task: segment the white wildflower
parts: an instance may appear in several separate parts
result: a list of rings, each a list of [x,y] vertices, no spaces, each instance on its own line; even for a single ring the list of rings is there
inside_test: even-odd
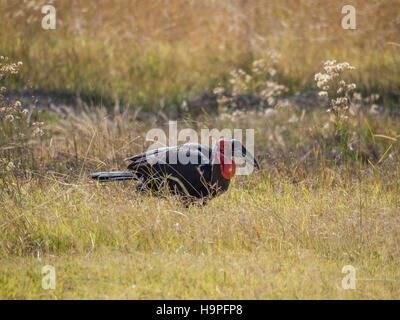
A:
[[[347,90],[350,91],[356,89],[356,84],[352,83],[352,84],[347,85]]]
[[[328,97],[328,92],[324,91],[321,91],[317,94],[321,97]]]

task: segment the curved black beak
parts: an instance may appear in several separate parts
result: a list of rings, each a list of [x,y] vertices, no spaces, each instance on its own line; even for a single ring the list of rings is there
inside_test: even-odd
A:
[[[260,169],[260,167],[258,163],[252,154],[244,147],[240,141],[232,139],[232,144],[233,156],[237,156],[240,157],[240,156],[244,157],[244,160],[251,165],[255,166],[258,169]]]

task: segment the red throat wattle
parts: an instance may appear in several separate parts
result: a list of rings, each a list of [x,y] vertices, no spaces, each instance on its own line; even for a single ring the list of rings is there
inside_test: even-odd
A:
[[[227,151],[231,150],[231,149],[230,145],[224,143],[223,139],[221,142],[220,140],[220,151],[218,154],[222,176],[226,179],[228,180],[232,178],[235,174],[236,169],[236,165],[233,159],[229,157],[224,154],[225,150]]]

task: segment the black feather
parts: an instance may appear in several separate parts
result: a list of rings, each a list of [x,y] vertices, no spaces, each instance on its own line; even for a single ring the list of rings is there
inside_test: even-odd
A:
[[[102,181],[113,181],[130,180],[134,179],[135,175],[131,172],[126,172],[120,171],[122,172],[99,172],[92,174],[91,178],[97,180]]]

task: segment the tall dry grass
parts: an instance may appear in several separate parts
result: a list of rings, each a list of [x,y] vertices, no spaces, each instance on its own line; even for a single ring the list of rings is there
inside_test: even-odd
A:
[[[95,170],[124,168],[124,156],[142,151],[145,146],[143,135],[151,121],[162,127],[165,120],[155,117],[142,127],[132,111],[112,116],[99,108],[46,125],[47,138],[34,145],[34,153],[40,166],[35,169],[24,166],[1,171],[0,180],[0,271],[0,297],[5,298],[140,298],[246,298],[313,298],[320,299],[361,298],[399,298],[399,231],[400,180],[398,142],[381,137],[400,131],[399,122],[381,115],[364,114],[359,119],[368,122],[375,135],[374,143],[367,128],[360,132],[362,148],[367,148],[366,141],[374,145],[377,158],[370,156],[364,163],[339,161],[334,156],[335,131],[333,126],[323,127],[330,121],[327,112],[307,111],[292,105],[266,113],[256,112],[235,115],[235,120],[201,118],[194,124],[194,128],[212,125],[216,127],[250,125],[256,129],[256,155],[262,164],[262,170],[250,176],[235,178],[229,191],[202,208],[196,207],[187,208],[174,197],[159,198],[149,194],[140,194],[130,183],[99,185],[87,178]],[[357,268],[357,277],[382,280],[357,282],[357,291],[341,290],[342,267],[349,264]],[[49,263],[57,269],[57,286],[55,292],[41,289],[41,268]]]
[[[302,90],[313,85],[313,76],[323,61],[330,59],[348,61],[359,67],[353,77],[365,94],[379,92],[396,102],[399,92],[399,59],[398,48],[390,43],[400,43],[399,31],[398,1],[353,1],[357,14],[357,30],[345,30],[341,28],[341,9],[345,2],[329,1],[261,1],[257,0],[241,1],[151,1],[77,1],[59,1],[55,4],[58,20],[57,31],[45,31],[41,29],[41,7],[46,1],[4,1],[0,3],[2,15],[0,26],[3,31],[0,36],[0,51],[5,55],[25,61],[27,74],[35,88],[55,89],[77,91],[89,98],[105,102],[118,98],[146,108],[158,109],[163,106],[177,111],[183,101],[202,91],[209,91],[226,78],[229,71],[236,68],[250,69],[253,60],[264,56],[266,50],[275,50],[283,56],[278,70],[278,79],[293,92]],[[19,81],[14,87],[23,86]]]
[[[59,22],[57,32],[46,32],[40,29],[39,1],[0,1],[5,16],[0,22],[0,52],[23,61],[22,77],[10,76],[3,86],[18,88],[26,84],[39,88],[77,91],[87,96],[109,98],[114,107],[111,111],[101,104],[90,105],[82,101],[58,114],[28,106],[28,113],[24,112],[25,102],[19,103],[11,98],[1,99],[0,156],[0,298],[309,298],[399,298],[399,248],[400,162],[399,153],[400,123],[397,116],[387,111],[398,93],[398,49],[386,43],[398,40],[395,2],[354,2],[359,14],[357,32],[340,29],[340,5],[332,1],[288,1],[264,2],[253,0],[227,2],[219,1],[146,2],[78,1],[56,3]],[[255,156],[261,161],[262,170],[246,177],[236,177],[229,191],[206,206],[185,208],[175,197],[158,198],[151,194],[139,194],[130,183],[99,185],[88,179],[90,172],[125,168],[124,157],[146,150],[145,135],[150,128],[167,126],[166,108],[183,109],[181,102],[203,90],[212,92],[218,85],[219,114],[202,113],[194,119],[187,113],[179,122],[179,128],[255,128]],[[357,83],[357,94],[349,104],[337,104],[348,116],[344,126],[334,126],[343,119],[326,112],[327,101],[310,99],[304,94],[282,97],[283,85],[293,91],[314,87],[314,74],[320,71],[326,58],[347,60],[358,68],[347,78]],[[243,87],[241,75],[255,75],[253,67],[273,49],[282,55],[273,76],[254,78]],[[224,102],[234,104],[241,93],[259,93],[270,108],[264,109],[262,104],[248,110],[225,107]],[[341,286],[342,267],[349,264],[356,267],[359,280],[356,291],[344,291]],[[53,264],[57,271],[57,287],[54,292],[41,289],[41,266]],[[336,87],[328,94],[332,101],[342,97]],[[382,94],[380,100],[370,92]]]

